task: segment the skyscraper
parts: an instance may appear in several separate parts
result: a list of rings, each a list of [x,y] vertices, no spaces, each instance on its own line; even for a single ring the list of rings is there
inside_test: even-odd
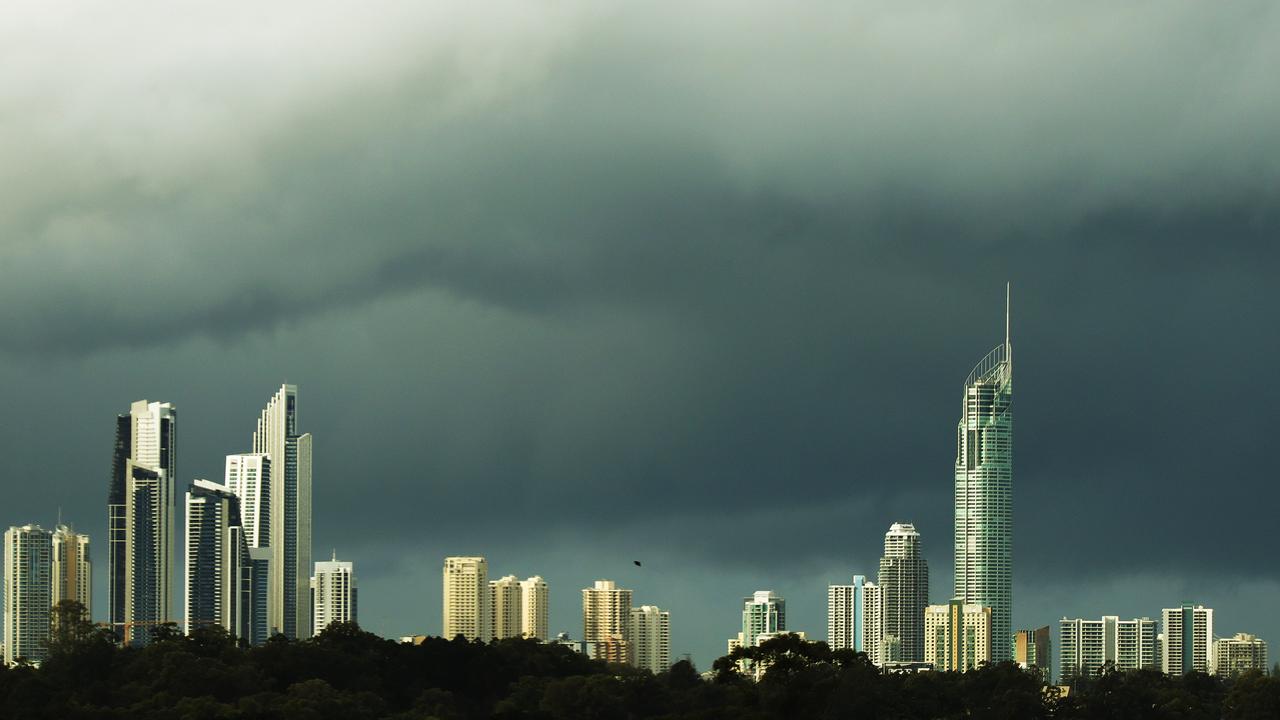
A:
[[[489,583],[489,595],[490,623],[494,639],[518,638],[522,636],[521,599],[521,583],[514,575],[508,575]]]
[[[629,632],[634,666],[658,674],[666,671],[671,667],[670,654],[670,613],[655,606],[645,605],[631,610]]]
[[[492,637],[492,630],[490,626],[489,591],[487,576],[487,563],[484,557],[446,557],[443,568],[442,636],[451,640],[459,634],[469,640],[480,640],[487,643]]]
[[[991,608],[965,602],[960,598],[955,598],[946,604],[928,606],[925,615],[925,654],[924,661],[932,664],[936,670],[956,671],[961,672],[976,668],[983,663],[991,661]]]
[[[1000,662],[1011,657],[1012,557],[1012,362],[1007,294],[1005,341],[990,352],[974,367],[964,383],[961,417],[957,427],[954,502],[955,521],[954,552],[955,578],[954,594],[969,603],[990,607],[992,611],[992,659]]]
[[[1157,622],[1148,618],[1122,620],[1116,616],[1105,616],[1098,620],[1072,619],[1063,618],[1059,623],[1059,661],[1058,676],[1060,680],[1076,676],[1095,677],[1106,663],[1110,662],[1118,670],[1159,669],[1160,659],[1157,655]]]
[[[185,598],[184,631],[189,634],[198,627],[218,626],[224,628],[232,637],[250,639],[255,608],[252,587],[253,574],[244,529],[241,523],[238,497],[223,485],[198,478],[192,482],[186,494],[186,564],[184,576]]]
[[[269,638],[273,626],[271,616],[272,564],[271,531],[271,459],[267,453],[244,453],[227,455],[225,461],[224,485],[238,497],[242,525],[249,554],[253,611],[251,615],[248,642],[253,645],[260,645]]]
[[[9,528],[4,537],[4,663],[10,665],[19,657],[38,663],[46,657],[50,631],[52,555],[52,534],[37,525]]]
[[[929,579],[927,563],[922,553],[920,535],[911,523],[893,523],[885,536],[884,555],[880,562],[878,580],[883,606],[883,632],[881,662],[898,661],[919,662],[924,660],[924,613],[929,604]]]
[[[1166,674],[1178,676],[1194,671],[1209,673],[1211,669],[1211,646],[1213,642],[1213,610],[1200,605],[1185,603],[1179,607],[1162,609],[1162,624],[1164,631],[1161,669]]]
[[[867,644],[866,622],[868,615],[867,602],[868,598],[866,577],[861,575],[854,575],[850,585],[831,585],[828,589],[828,626],[827,643],[833,650],[847,649],[870,654]],[[877,610],[869,614],[878,616],[882,614]],[[872,592],[876,600],[880,599],[880,594]]]
[[[292,639],[310,637],[312,619],[309,580],[312,569],[312,483],[311,462],[312,438],[310,434],[298,435],[296,418],[297,386],[285,384],[272,397],[258,419],[252,442],[253,453],[266,454],[270,459],[268,499],[269,513],[268,545],[271,549],[269,604],[269,624],[273,632],[280,632]]]
[[[786,601],[770,590],[754,591],[752,597],[743,598],[742,626],[740,642],[742,647],[750,648],[756,646],[757,635],[766,634],[775,634],[786,630]]]
[[[155,625],[171,620],[173,569],[173,481],[176,476],[176,409],[170,404],[142,400],[132,403],[129,414],[117,416],[112,468],[108,494],[108,616],[112,628],[120,639],[133,643],[146,643]]]
[[[92,568],[90,556],[90,536],[76,532],[66,525],[59,524],[52,536],[52,573],[51,604],[55,606],[61,601],[68,600],[79,602],[84,608],[84,616],[91,619],[92,587]]]
[[[617,663],[629,663],[632,659],[630,643],[630,613],[632,605],[632,590],[617,588],[615,582],[610,580],[596,580],[592,588],[582,589],[583,605],[583,639],[591,653],[592,658]]]
[[[315,562],[315,573],[310,582],[313,598],[314,618],[313,622],[314,634],[318,635],[331,623],[357,623],[357,590],[353,562],[336,560],[336,550],[329,561]]]
[[[545,642],[549,640],[549,593],[547,583],[539,576],[533,576],[520,582],[521,596],[521,632],[523,637],[537,639]]]

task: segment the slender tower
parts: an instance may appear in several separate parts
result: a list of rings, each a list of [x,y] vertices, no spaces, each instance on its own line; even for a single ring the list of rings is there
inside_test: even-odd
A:
[[[134,644],[146,644],[155,626],[172,620],[173,543],[173,479],[176,475],[176,411],[172,404],[141,400],[132,403],[129,414],[117,416],[112,468],[108,494],[108,579],[109,621],[118,638]]]
[[[882,615],[879,621],[882,627],[879,647],[874,649],[880,663],[903,661],[918,662],[924,660],[925,610],[929,604],[929,585],[928,566],[922,551],[921,537],[912,523],[893,523],[885,536],[884,553],[879,565],[878,582]]]
[[[1009,286],[1006,290],[1006,336],[1004,342],[988,353],[973,369],[964,383],[962,413],[957,428],[954,501],[955,505],[954,550],[955,576],[954,595],[966,602],[991,608],[992,661],[1010,660],[1012,653],[1011,615],[1012,590],[1012,355],[1009,331]]]
[[[311,605],[310,576],[313,568],[311,546],[311,455],[311,434],[298,435],[296,423],[297,387],[289,384],[281,386],[262,412],[253,435],[253,454],[267,454],[270,464],[269,487],[269,539],[267,544],[271,549],[268,625],[272,633],[279,632],[292,639],[311,637],[312,610]]]

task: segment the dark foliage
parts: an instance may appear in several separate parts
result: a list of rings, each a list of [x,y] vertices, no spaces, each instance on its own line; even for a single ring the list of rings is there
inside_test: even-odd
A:
[[[260,648],[241,648],[221,630],[203,629],[186,638],[174,632],[159,632],[160,640],[143,649],[117,648],[109,634],[94,630],[68,611],[41,667],[0,668],[0,718],[121,719],[355,720],[385,718],[400,720],[493,718],[543,720],[651,718],[673,720],[822,718],[867,720],[921,718],[1019,719],[1056,718],[1256,719],[1280,717],[1280,680],[1254,673],[1229,682],[1201,675],[1173,678],[1150,672],[1110,673],[1078,683],[1069,696],[1059,699],[1037,674],[1003,663],[968,673],[882,674],[861,655],[785,636],[717,661],[713,680],[703,680],[687,661],[660,675],[590,661],[565,647],[510,639],[489,644],[432,638],[417,646],[385,640],[350,625],[333,625],[318,638],[295,643],[278,637]],[[758,683],[738,668],[740,659],[765,670]]]

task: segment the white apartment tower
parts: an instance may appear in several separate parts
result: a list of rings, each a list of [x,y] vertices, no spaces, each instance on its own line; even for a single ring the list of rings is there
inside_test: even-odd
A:
[[[36,525],[9,528],[4,537],[4,663],[11,666],[17,658],[24,658],[38,664],[47,656],[47,644],[50,636],[52,568],[52,533]]]
[[[929,605],[924,614],[925,630],[925,662],[932,664],[935,670],[965,672],[992,660],[992,608],[964,602],[962,598],[955,598],[946,605]]]
[[[655,606],[646,605],[630,610],[629,634],[635,666],[657,674],[667,671],[671,666],[670,653],[670,613]]]
[[[876,584],[867,582],[865,576],[855,575],[851,585],[831,585],[828,589],[828,644],[833,650],[848,649],[866,654],[870,660],[878,665],[882,662],[881,653],[884,633],[883,616],[883,595]]]
[[[233,638],[249,639],[254,614],[250,557],[240,517],[238,497],[225,486],[206,480],[197,479],[192,482],[185,496],[186,534],[186,564],[184,576],[185,597],[184,632],[190,634],[195,628],[213,626],[223,627]]]
[[[78,602],[84,607],[85,618],[92,618],[92,569],[90,557],[90,540],[88,535],[77,533],[68,526],[59,524],[52,536],[52,594],[51,603],[54,607],[60,602],[67,600]]]
[[[786,630],[786,601],[770,590],[754,591],[753,597],[743,598],[742,629],[737,641],[743,647],[753,647],[757,645],[757,637],[762,634],[776,634]],[[730,645],[734,642],[731,638]]]
[[[1164,631],[1161,670],[1170,675],[1181,675],[1194,671],[1209,673],[1211,669],[1211,645],[1213,641],[1213,609],[1188,603],[1176,608],[1162,609],[1162,623]]]
[[[252,441],[253,454],[266,454],[270,460],[268,489],[269,523],[267,546],[271,547],[268,623],[272,632],[280,632],[292,639],[310,637],[312,619],[309,580],[312,567],[312,435],[298,434],[296,418],[297,386],[285,384],[271,398],[259,417]]]
[[[270,456],[264,453],[228,454],[225,459],[224,483],[239,499],[241,521],[249,547],[254,548],[270,547],[270,475],[271,465]]]
[[[469,640],[489,641],[492,637],[492,630],[490,626],[489,591],[486,560],[482,557],[445,557],[443,572],[442,636],[450,640],[459,635]]]
[[[1269,672],[1267,642],[1253,635],[1244,633],[1239,633],[1231,638],[1223,638],[1215,641],[1213,645],[1213,674],[1229,677],[1235,677],[1247,671]]]
[[[336,560],[336,550],[329,561],[315,562],[315,571],[310,583],[314,613],[313,624],[314,634],[318,636],[331,623],[357,623],[357,594],[356,579],[352,562]]]
[[[630,616],[632,604],[632,590],[617,588],[615,582],[610,580],[596,580],[592,588],[582,589],[583,605],[583,641],[587,643],[593,659],[617,663],[631,663],[630,632]]]
[[[1103,665],[1109,662],[1118,670],[1159,669],[1160,659],[1156,653],[1157,621],[1147,618],[1123,620],[1116,616],[1105,616],[1098,620],[1072,619],[1063,618],[1059,623],[1059,679],[1080,676],[1096,677]]]
[[[878,584],[882,599],[883,624],[881,662],[896,660],[918,662],[924,660],[924,613],[929,604],[929,579],[927,563],[922,553],[921,536],[911,523],[893,523],[885,536],[884,553],[879,565]]]
[[[118,638],[130,644],[147,644],[155,626],[172,620],[174,501],[173,481],[176,476],[176,410],[171,404],[143,400],[132,403],[129,414],[117,416],[113,463],[108,495],[108,620]]]
[[[550,639],[549,634],[549,598],[548,585],[541,576],[533,576],[520,582],[521,604],[521,633],[523,637],[537,639],[546,642]]]
[[[508,575],[489,583],[490,625],[493,639],[517,638],[523,636],[522,620],[521,583],[514,575]]]

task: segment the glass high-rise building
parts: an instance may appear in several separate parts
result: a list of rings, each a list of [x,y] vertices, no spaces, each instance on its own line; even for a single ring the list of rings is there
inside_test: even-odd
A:
[[[269,460],[269,476],[265,488],[266,502],[258,502],[269,509],[268,518],[255,514],[258,539],[257,547],[262,547],[262,520],[269,521],[267,546],[271,548],[268,623],[270,633],[279,632],[292,639],[310,638],[313,618],[311,603],[310,580],[312,569],[312,435],[297,433],[297,386],[285,384],[281,386],[262,411],[253,435],[252,454],[265,454]]]
[[[1011,614],[1012,590],[1012,358],[1009,331],[1008,292],[1007,288],[1006,340],[987,354],[973,369],[964,382],[962,413],[957,429],[954,498],[955,522],[954,531],[955,595],[966,602],[992,608],[992,661],[1009,660],[1012,654]]]
[[[146,644],[155,626],[171,620],[172,593],[173,483],[176,473],[176,410],[172,404],[140,400],[131,404],[130,413],[117,416],[111,476],[108,493],[108,620],[118,639],[135,644]]]

